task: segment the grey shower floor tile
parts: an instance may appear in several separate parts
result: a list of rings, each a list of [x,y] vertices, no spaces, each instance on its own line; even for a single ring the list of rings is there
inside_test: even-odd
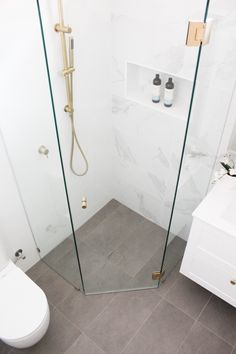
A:
[[[76,236],[85,288],[86,293],[97,293],[107,291],[114,291],[156,287],[158,282],[152,280],[152,271],[160,270],[163,254],[166,235],[166,231],[159,226],[126,207],[115,200],[111,200],[97,213],[76,232]],[[72,238],[67,238],[44,258],[48,265],[61,275],[77,288],[81,287],[79,271]],[[178,237],[175,237],[168,247],[167,258],[168,260],[167,265],[171,269],[179,260],[183,252],[186,243]]]
[[[101,209],[94,215],[83,225],[78,229],[76,230],[75,235],[76,233],[76,238],[81,241],[85,240],[88,234],[92,232],[103,220],[117,208],[121,205],[120,204],[119,202],[113,199],[109,202]]]
[[[164,247],[165,237],[166,232],[161,228],[148,220],[144,219],[141,223],[139,223],[135,230],[131,233],[128,236],[122,243],[116,251],[120,255],[120,259],[118,263],[117,263],[126,273],[132,277],[136,277],[135,276],[151,258],[158,249]]]
[[[130,209],[122,205],[121,205],[111,213],[90,233],[89,233],[84,241],[93,249],[104,256],[109,256],[111,252],[117,249],[126,238],[135,230],[137,226],[144,218]]]

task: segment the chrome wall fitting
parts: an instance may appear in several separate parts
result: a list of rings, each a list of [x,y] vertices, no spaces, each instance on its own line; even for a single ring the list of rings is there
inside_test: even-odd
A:
[[[43,145],[41,145],[38,150],[39,154],[46,155],[44,156],[48,157],[49,151],[50,150]]]

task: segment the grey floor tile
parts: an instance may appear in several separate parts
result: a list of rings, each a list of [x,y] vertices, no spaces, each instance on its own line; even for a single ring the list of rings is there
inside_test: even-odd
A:
[[[184,313],[164,300],[163,299],[156,309],[133,339],[125,349],[123,353],[128,354],[174,354],[191,327],[194,321]]]
[[[27,275],[34,281],[38,279],[38,278],[49,270],[49,267],[42,261],[40,261],[37,263],[26,272]]]
[[[43,258],[43,259],[46,263],[47,264],[54,269],[57,265],[58,261],[62,258],[67,254],[71,252],[75,248],[73,240],[69,238],[67,238],[56,247]]]
[[[123,271],[120,267],[113,264],[106,260],[105,264],[94,273],[89,276],[85,277],[85,283],[86,293],[93,293],[111,291],[115,292],[126,289],[133,289],[133,278]]]
[[[177,263],[181,260],[182,260],[186,245],[186,241],[177,236],[168,244],[168,245],[165,256],[164,268],[167,276],[173,269],[174,269]]]
[[[80,292],[75,290],[60,303],[58,307],[61,312],[73,323],[83,330],[85,328],[102,312],[105,307],[111,300],[115,296],[112,294],[93,295],[85,296]]]
[[[60,259],[58,261],[54,268],[57,273],[59,274],[67,281],[77,289],[81,289],[81,282],[79,269],[77,257],[75,250],[76,249],[74,249],[67,253]]]
[[[138,329],[141,326],[157,305],[160,300],[155,290],[145,290],[141,291],[125,293],[118,294],[104,311],[85,331],[88,336],[100,347],[107,353],[115,354],[120,352],[125,346]]]
[[[182,277],[182,278],[178,280],[175,284],[169,291],[166,296],[166,299],[180,309],[190,316],[195,318],[199,315],[203,308],[209,300],[211,293],[186,277]]]
[[[118,263],[119,266],[132,277],[136,277],[135,276],[151,258],[161,246],[163,249],[165,239],[164,234],[164,230],[160,227],[153,223],[148,220],[144,219],[126,239],[122,243],[116,251],[120,254],[120,259]]]
[[[67,350],[65,354],[104,354],[104,351],[103,351],[92,341],[84,334],[82,334],[74,344]]]
[[[213,296],[206,308],[204,310],[199,319],[199,321],[219,336],[234,346],[236,343],[236,309],[232,306],[215,296]]]
[[[105,256],[109,256],[113,251],[117,249],[120,245],[134,230],[137,226],[144,218],[138,214],[134,212],[130,209],[122,205],[121,205],[117,208],[102,221],[87,237],[85,241],[91,248],[95,250],[99,253]]]
[[[164,275],[161,281],[157,291],[160,296],[165,297],[166,295],[179,279],[183,278],[183,276],[179,271],[181,265],[181,261],[179,261],[176,265],[174,269],[172,269],[172,271],[166,274],[166,272]]]
[[[221,339],[209,331],[198,322],[196,322],[192,328],[188,336],[179,350],[177,354],[195,354],[193,353],[202,354],[230,354],[232,350],[232,347]]]
[[[96,272],[103,267],[107,260],[107,258],[101,254],[96,251],[97,250],[89,246],[84,242],[78,241],[78,247],[81,264],[83,275],[85,279],[89,276]]]
[[[95,228],[107,217],[117,208],[121,205],[118,201],[117,201],[113,199],[109,202],[102,208],[92,217],[83,225],[77,230],[76,231],[76,238],[81,241],[86,240],[88,234],[94,231]]]
[[[51,310],[51,318],[49,328],[46,334],[40,342],[31,348],[19,350],[16,349],[12,352],[16,353],[29,354],[61,354],[65,352],[75,341],[82,333],[66,319],[60,312],[55,309]]]
[[[0,340],[0,353],[3,354],[9,354],[12,349],[13,348],[7,345],[3,342]]]
[[[59,303],[68,295],[74,290],[74,287],[71,285],[55,272],[53,270],[49,269],[48,269],[46,273],[45,273],[36,280],[36,282],[42,289],[45,293],[50,303],[56,306]]]

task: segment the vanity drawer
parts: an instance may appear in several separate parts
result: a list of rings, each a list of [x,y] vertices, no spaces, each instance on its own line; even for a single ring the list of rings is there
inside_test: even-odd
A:
[[[205,250],[201,248],[197,248],[195,253],[191,260],[189,270],[189,274],[190,278],[206,288],[233,305],[236,306],[236,285],[231,284],[235,280],[236,283],[236,267],[222,259]]]
[[[194,239],[195,237],[197,247],[203,248],[210,253],[221,259],[226,261],[226,262],[236,266],[236,237],[225,233],[218,229],[213,227],[210,225],[203,222],[199,219],[194,219],[194,226],[192,231],[194,232]]]

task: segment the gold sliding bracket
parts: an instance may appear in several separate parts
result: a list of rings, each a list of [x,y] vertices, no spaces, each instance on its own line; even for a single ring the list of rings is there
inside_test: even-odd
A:
[[[187,46],[200,46],[200,44],[204,44],[204,40],[206,25],[204,22],[195,22],[189,21],[187,34],[186,43]]]
[[[75,68],[74,67],[71,67],[64,69],[62,72],[64,76],[68,75],[75,71]]]
[[[64,111],[68,113],[73,113],[74,111],[74,109],[68,105],[67,104],[64,108]]]
[[[166,271],[160,272],[161,271],[156,271],[152,273],[152,280],[159,280],[164,276],[165,272]]]
[[[71,27],[62,25],[58,23],[58,24],[55,25],[54,28],[56,32],[71,33],[72,31]]]

